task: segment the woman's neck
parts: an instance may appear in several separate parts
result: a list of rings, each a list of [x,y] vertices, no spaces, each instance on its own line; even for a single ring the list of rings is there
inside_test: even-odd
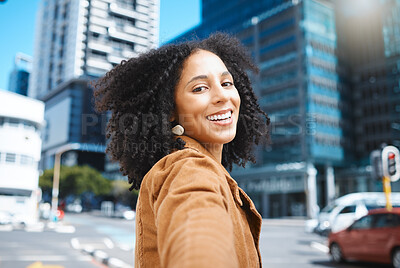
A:
[[[222,156],[223,144],[210,144],[206,143],[208,144],[202,144],[210,153],[210,154],[214,156],[216,160],[220,163],[222,162]]]

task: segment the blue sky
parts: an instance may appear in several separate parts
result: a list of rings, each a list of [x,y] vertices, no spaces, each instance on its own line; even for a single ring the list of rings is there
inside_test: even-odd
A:
[[[0,47],[0,89],[8,89],[8,78],[13,66],[16,53],[21,52],[28,55],[33,56],[34,33],[37,7],[40,0],[8,0],[4,3],[0,3],[0,34],[1,38]],[[160,43],[164,43],[174,37],[200,23],[201,11],[201,0],[160,0]]]

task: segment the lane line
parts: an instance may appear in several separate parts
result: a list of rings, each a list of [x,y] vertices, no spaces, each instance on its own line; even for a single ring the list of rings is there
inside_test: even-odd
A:
[[[321,252],[328,253],[329,253],[329,248],[326,246],[320,243],[316,242],[311,242],[310,246],[313,248],[314,248],[321,251]]]

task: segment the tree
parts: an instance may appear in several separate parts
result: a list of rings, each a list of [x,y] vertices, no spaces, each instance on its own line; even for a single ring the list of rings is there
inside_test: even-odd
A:
[[[74,195],[78,196],[86,192],[91,192],[95,195],[106,195],[110,193],[112,189],[111,181],[102,176],[100,172],[93,168],[89,166],[85,165],[86,166],[74,166],[70,167],[66,166],[62,166],[60,170],[59,197],[62,199],[70,195]],[[47,169],[39,178],[39,185],[43,192],[51,193],[52,190],[54,169]]]
[[[129,191],[130,185],[127,181],[123,180],[114,180],[112,183],[112,195],[114,199],[116,202],[120,202],[123,204],[128,205],[132,208],[135,208],[136,206],[138,195],[138,191],[136,190]]]

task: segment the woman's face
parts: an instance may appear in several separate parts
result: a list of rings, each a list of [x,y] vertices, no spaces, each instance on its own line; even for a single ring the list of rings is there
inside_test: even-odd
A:
[[[185,128],[185,135],[195,139],[204,145],[223,144],[229,143],[235,138],[240,105],[240,97],[237,90],[234,85],[233,77],[228,71],[225,65],[218,56],[208,51],[202,50],[198,50],[189,56],[184,63],[180,79],[175,90],[175,108],[174,119]]]

